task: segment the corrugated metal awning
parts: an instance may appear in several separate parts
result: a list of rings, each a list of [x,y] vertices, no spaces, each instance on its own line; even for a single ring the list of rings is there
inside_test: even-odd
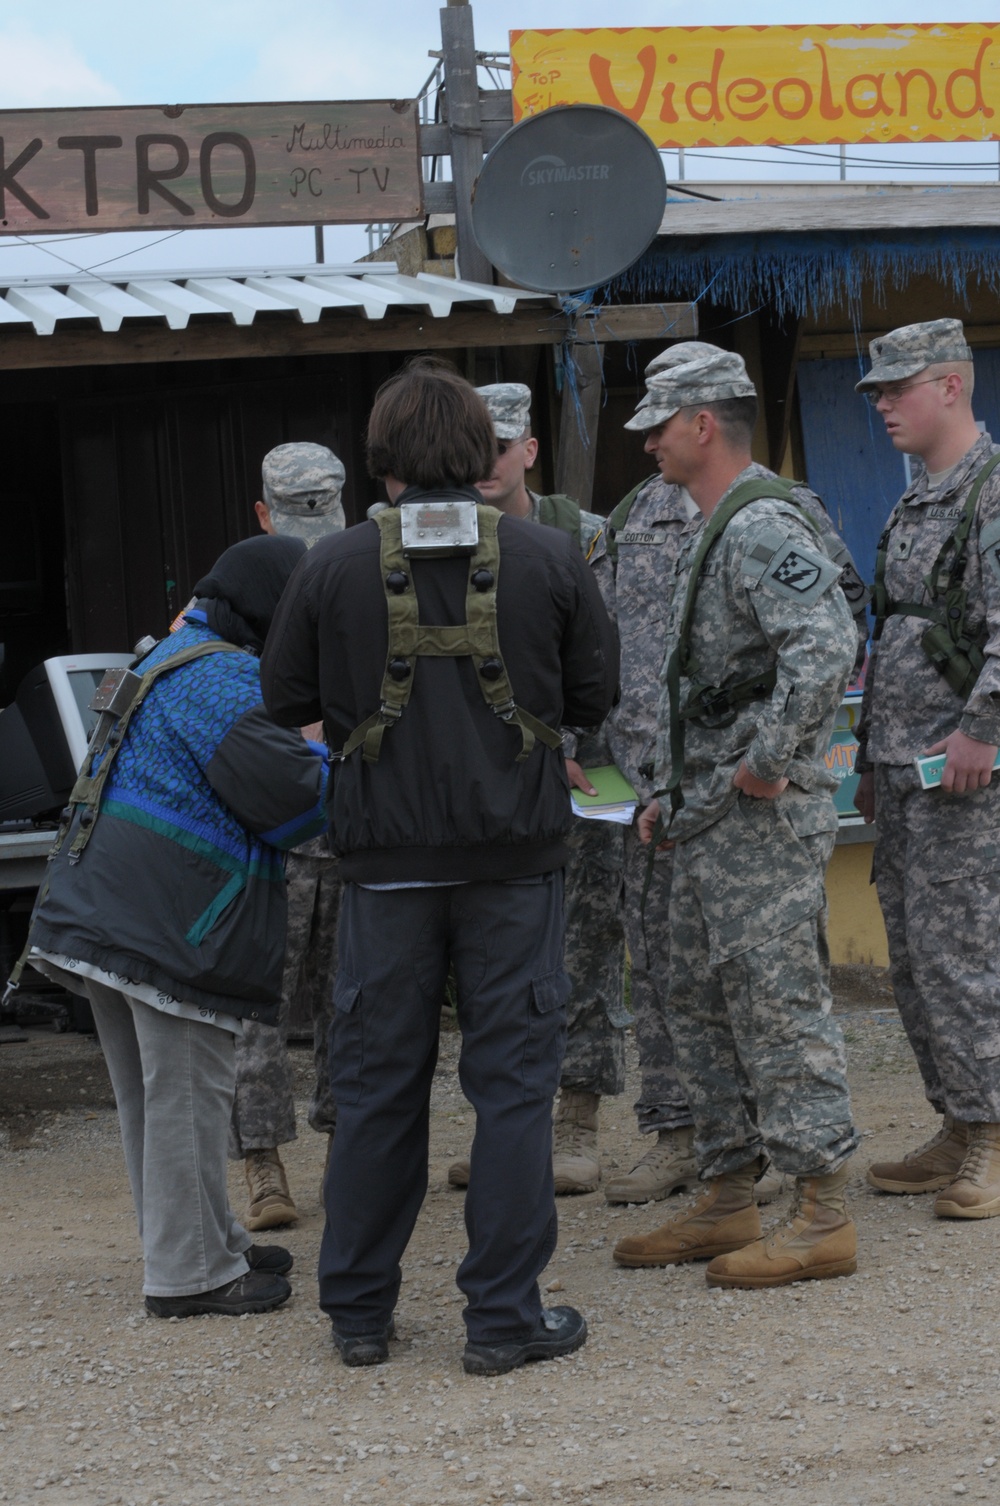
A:
[[[423,273],[412,276],[400,274],[393,263],[339,266],[313,265],[304,268],[216,269],[199,271],[123,274],[118,278],[78,275],[72,279],[29,277],[0,281],[0,326],[32,326],[38,335],[52,335],[59,326],[96,327],[109,334],[138,322],[164,325],[178,331],[197,321],[218,320],[246,327],[262,317],[314,323],[334,311],[346,311],[379,320],[391,309],[411,309],[446,319],[456,305],[485,307],[498,314],[508,314],[528,300],[550,303],[548,296],[523,290],[475,283]]]

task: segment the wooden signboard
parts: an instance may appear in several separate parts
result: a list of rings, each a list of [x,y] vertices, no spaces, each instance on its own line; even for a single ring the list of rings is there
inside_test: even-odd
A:
[[[417,220],[422,214],[417,108],[415,101],[368,100],[364,101],[0,111],[0,234],[52,232],[171,229],[215,225],[303,225]]]

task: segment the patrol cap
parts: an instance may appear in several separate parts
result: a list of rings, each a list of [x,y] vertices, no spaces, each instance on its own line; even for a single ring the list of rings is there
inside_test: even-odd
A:
[[[855,387],[856,391],[863,392],[881,385],[902,381],[916,375],[932,364],[957,361],[971,362],[974,354],[965,339],[962,321],[948,318],[913,324],[895,329],[888,334],[870,341],[871,370]]]
[[[486,406],[492,420],[497,439],[508,441],[520,438],[530,423],[531,392],[527,386],[521,383],[508,382],[485,385],[476,389]]]
[[[665,422],[682,408],[736,398],[756,396],[756,390],[739,355],[704,342],[689,341],[676,344],[657,356],[646,368],[646,392],[633,417],[625,425],[626,429],[645,431]]]
[[[346,475],[344,466],[329,448],[312,442],[293,442],[277,446],[266,455],[262,463],[263,499],[267,505],[276,534],[301,538],[310,546],[326,535],[344,528],[345,518],[341,497]]]

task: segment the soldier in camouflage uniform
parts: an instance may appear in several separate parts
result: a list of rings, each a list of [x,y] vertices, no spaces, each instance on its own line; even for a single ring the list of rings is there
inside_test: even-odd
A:
[[[289,853],[286,862],[288,902],[287,939],[278,1029],[248,1022],[237,1044],[236,1092],[230,1131],[230,1158],[244,1160],[249,1199],[246,1227],[254,1232],[295,1222],[297,1212],[277,1146],[297,1138],[292,1082],[286,1042],[293,1003],[305,999],[313,1026],[315,1082],[308,1122],[315,1131],[332,1137],[337,1113],[331,1097],[327,1058],[336,956],[336,931],[341,888],[337,861],[330,853],[325,837],[318,837]],[[281,444],[266,455],[262,464],[262,498],[254,507],[264,532],[302,537],[309,547],[327,534],[345,528],[341,495],[346,475],[341,461],[327,447],[307,442]],[[321,740],[321,727],[303,730]]]
[[[624,940],[622,917],[623,828],[613,823],[580,819],[566,836],[572,855],[566,870],[565,893],[566,922],[565,965],[574,986],[567,1008],[567,1044],[554,1119],[553,1171],[556,1195],[594,1191],[602,1178],[596,1145],[600,1097],[625,1091],[624,1027],[630,1021],[623,1000]],[[485,501],[505,513],[563,529],[578,541],[582,554],[594,564],[604,554],[604,519],[564,497],[542,497],[526,489],[525,473],[534,463],[539,445],[530,432],[530,389],[521,383],[500,383],[478,388],[494,422],[500,454],[495,469],[478,487]],[[585,734],[563,733],[570,784],[593,794],[582,768],[605,766],[613,761],[603,731]],[[468,1185],[469,1163],[466,1157],[449,1168],[449,1185],[461,1187]]]
[[[666,631],[665,686],[658,721],[656,773],[675,797],[666,811],[673,861],[669,914],[671,941],[667,1020],[695,1126],[695,1147],[705,1191],[692,1208],[645,1236],[624,1238],[613,1252],[618,1263],[638,1267],[709,1258],[708,1279],[712,1285],[757,1287],[852,1273],[856,1267],[856,1232],[845,1208],[846,1163],[859,1141],[851,1119],[842,1036],[831,1015],[823,875],[834,843],[836,817],[823,756],[858,647],[855,624],[822,536],[776,478],[758,479],[749,466],[757,399],[740,357],[694,341],[669,351],[628,427],[642,431],[664,479],[684,486],[707,521],[693,532],[678,561]],[[778,1170],[796,1177],[798,1196],[791,1220],[764,1241],[752,1190],[766,1151]],[[640,818],[640,835],[649,841],[660,815],[655,800]],[[747,1082],[756,1106],[756,1122],[744,1103]]]
[[[873,402],[896,449],[919,457],[924,464],[891,515],[879,549],[876,640],[866,682],[856,767],[862,772],[856,803],[868,821],[877,818],[874,874],[887,931],[895,997],[923,1078],[927,1098],[943,1120],[935,1137],[900,1161],[874,1163],[868,1181],[889,1194],[936,1192],[935,1214],[950,1218],[980,1218],[1000,1215],[1000,959],[997,930],[997,898],[1000,867],[1000,784],[991,777],[1000,739],[1000,463],[1000,448],[977,427],[972,411],[973,357],[959,320],[945,319],[903,327],[871,342],[872,369],[858,386]],[[940,788],[923,790],[912,761],[923,754],[947,754]],[[971,503],[964,548],[958,539]],[[937,663],[923,646],[929,633]]]
[[[606,606],[618,626],[621,646],[621,698],[604,725],[613,760],[635,787],[644,805],[652,798],[662,645],[678,555],[703,524],[702,514],[687,492],[655,474],[625,500],[609,518],[609,542],[595,568]],[[625,831],[625,927],[631,967],[631,996],[641,1073],[640,1096],[635,1106],[640,1134],[657,1136],[652,1146],[630,1171],[605,1183],[605,1196],[613,1204],[656,1200],[692,1185],[697,1178],[691,1114],[677,1070],[665,1009],[669,962],[670,851],[657,851],[643,906],[649,856],[634,826]],[[805,486],[795,486],[794,495],[822,530],[827,551],[842,569],[841,584],[857,621],[860,663],[868,633],[865,611],[867,592],[820,499]],[[755,1185],[756,1201],[767,1202],[780,1191],[782,1179],[771,1171]],[[647,365],[646,378],[677,359],[675,345]],[[773,474],[755,462],[747,468],[747,476],[765,479]],[[686,342],[682,351],[693,355],[710,348],[700,342]]]

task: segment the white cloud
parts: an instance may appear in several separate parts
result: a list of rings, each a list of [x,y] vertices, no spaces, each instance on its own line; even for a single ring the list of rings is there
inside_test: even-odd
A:
[[[113,104],[120,100],[119,91],[91,68],[71,41],[63,36],[44,37],[20,29],[16,31],[0,31],[0,58],[3,66],[0,75],[0,109]]]

